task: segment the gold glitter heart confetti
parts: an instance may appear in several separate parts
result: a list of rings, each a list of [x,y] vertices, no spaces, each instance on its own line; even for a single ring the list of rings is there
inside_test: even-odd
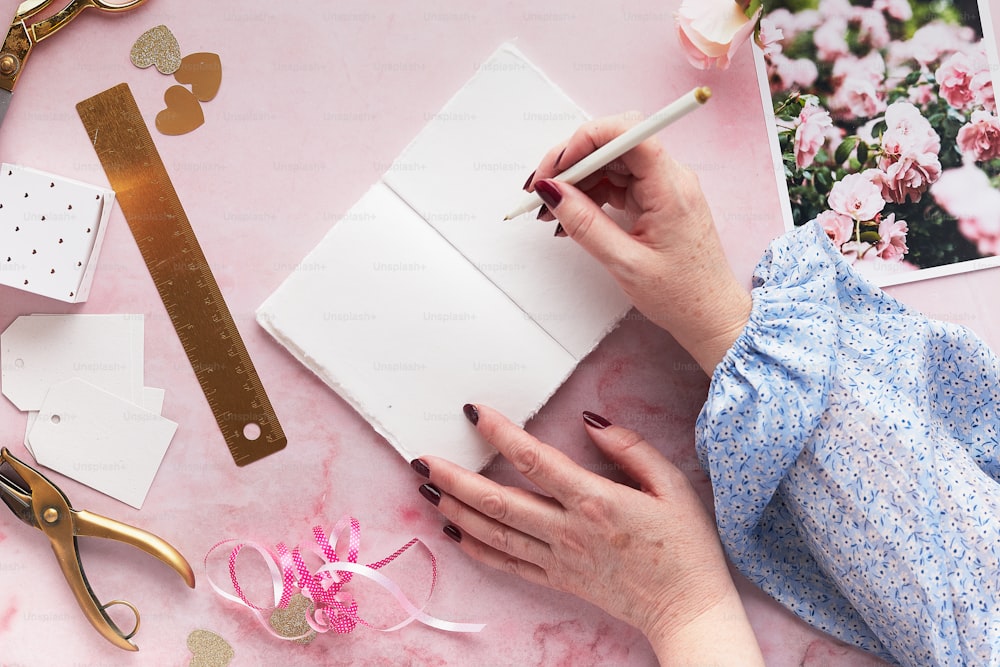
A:
[[[194,630],[188,635],[187,645],[193,656],[188,667],[227,667],[233,659],[235,652],[227,641],[215,633],[205,630]]]
[[[181,56],[179,44],[170,30],[164,25],[159,25],[148,30],[140,36],[132,46],[130,57],[133,64],[138,67],[144,69],[154,65],[158,71],[167,75],[175,73],[181,67]]]
[[[273,611],[269,620],[271,627],[281,636],[287,638],[299,638],[294,641],[303,644],[308,644],[316,638],[317,633],[311,629],[306,618],[307,614],[311,613],[313,609],[313,602],[298,592],[290,600],[287,608],[283,609],[278,608]]]

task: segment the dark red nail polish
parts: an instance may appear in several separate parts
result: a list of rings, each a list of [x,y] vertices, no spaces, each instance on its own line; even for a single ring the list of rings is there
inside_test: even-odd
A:
[[[410,464],[411,468],[420,475],[426,478],[430,478],[430,470],[426,463],[420,459],[414,459]]]
[[[531,173],[527,180],[526,180],[522,189],[526,191],[527,191],[531,183],[535,176],[537,170]]]
[[[543,204],[540,208],[538,213],[536,217],[537,220],[542,220],[544,216],[550,213],[548,207]]]
[[[568,236],[568,235],[560,222],[555,229],[554,233],[554,237],[564,237]]]
[[[441,493],[437,488],[430,484],[423,484],[419,489],[420,494],[427,500],[437,507],[440,503],[441,499]]]
[[[566,148],[564,148],[559,154],[556,159],[554,163],[554,167],[558,169],[560,162],[563,157],[565,153]]]
[[[479,418],[479,414],[478,410],[476,406],[472,404],[465,404],[463,407],[463,411],[466,417],[473,425],[477,425]]]
[[[586,423],[591,426],[600,429],[604,429],[612,425],[612,423],[604,417],[589,411],[583,411],[583,418]]]
[[[450,524],[443,527],[443,533],[456,542],[461,543],[463,536],[461,532],[458,528]]]
[[[562,200],[562,194],[554,183],[549,180],[541,180],[535,184],[535,191],[542,200],[545,205],[551,210],[558,207]]]

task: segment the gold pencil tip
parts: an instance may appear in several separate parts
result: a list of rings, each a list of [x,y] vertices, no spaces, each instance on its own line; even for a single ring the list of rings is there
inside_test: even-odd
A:
[[[711,90],[708,86],[703,86],[695,89],[695,97],[697,101],[701,104],[705,103],[711,98],[712,94]]]

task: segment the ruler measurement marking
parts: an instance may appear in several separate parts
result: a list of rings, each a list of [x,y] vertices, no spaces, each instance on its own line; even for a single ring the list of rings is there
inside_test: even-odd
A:
[[[230,312],[127,84],[122,84],[77,105],[78,111],[109,179],[156,288],[237,465],[244,465],[283,448],[287,442]],[[243,432],[251,423],[259,427],[260,435],[251,441]]]

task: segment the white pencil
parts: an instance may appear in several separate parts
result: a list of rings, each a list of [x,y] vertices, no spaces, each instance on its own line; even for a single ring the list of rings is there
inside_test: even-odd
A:
[[[709,87],[697,87],[688,93],[585,157],[553,179],[570,184],[575,184],[607,165],[664,128],[704,104],[712,96]],[[542,206],[542,201],[536,193],[531,193],[519,206],[505,216],[503,220],[509,220]]]

